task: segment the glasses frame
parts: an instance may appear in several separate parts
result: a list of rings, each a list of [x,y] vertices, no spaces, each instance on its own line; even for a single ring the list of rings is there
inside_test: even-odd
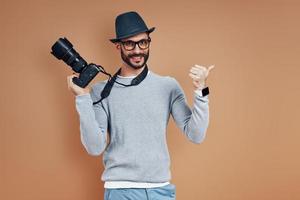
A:
[[[128,40],[124,41],[120,41],[120,45],[121,43],[122,45],[126,51],[131,51],[135,49],[136,45],[138,45],[138,46],[141,50],[145,50],[149,48],[151,40],[151,38],[149,37],[146,39],[142,39],[138,41],[134,42],[136,41]],[[126,48],[124,44],[126,42],[128,42],[129,41],[134,43],[134,45],[132,49],[126,49]],[[141,48],[140,43],[142,41],[144,41],[145,40],[149,42],[149,45],[145,48]]]

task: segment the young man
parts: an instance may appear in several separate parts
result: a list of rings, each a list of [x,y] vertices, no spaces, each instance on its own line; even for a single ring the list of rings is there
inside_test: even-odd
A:
[[[120,69],[115,75],[115,81],[109,95],[97,104],[92,104],[102,98],[100,94],[109,80],[101,81],[95,84],[90,88],[80,88],[72,82],[72,78],[78,75],[68,76],[68,87],[76,96],[76,107],[80,120],[81,141],[88,153],[95,156],[103,154],[103,161],[105,168],[101,178],[104,183],[105,191],[104,200],[121,200],[125,199],[136,200],[145,200],[152,199],[175,200],[175,185],[171,183],[170,160],[166,138],[166,128],[171,114],[180,129],[191,142],[199,143],[203,141],[209,122],[208,89],[204,83],[212,67],[207,68],[196,65],[190,69],[189,75],[192,79],[194,87],[194,105],[192,110],[188,107],[183,90],[175,78],[168,76],[161,76],[148,69],[147,63],[151,41],[150,34],[155,28],[148,29],[145,23],[139,14],[135,12],[126,12],[117,16],[115,24],[116,28],[116,38],[110,40],[116,45],[116,49],[120,52],[123,61]],[[110,139],[108,143],[107,131]]]

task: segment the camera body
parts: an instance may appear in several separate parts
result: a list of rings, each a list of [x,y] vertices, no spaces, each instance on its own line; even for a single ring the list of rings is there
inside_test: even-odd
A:
[[[73,71],[79,73],[79,77],[73,77],[73,82],[80,87],[85,88],[98,73],[99,73],[100,69],[98,65],[92,63],[88,64],[87,63],[73,48],[73,46],[65,37],[63,38],[59,38],[56,43],[52,46],[52,50],[51,54],[55,56],[57,59],[62,60],[73,69]]]

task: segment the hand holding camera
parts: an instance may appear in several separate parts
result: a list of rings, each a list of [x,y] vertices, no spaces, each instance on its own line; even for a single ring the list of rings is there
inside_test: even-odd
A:
[[[73,82],[74,77],[77,77],[78,79],[78,75],[74,74],[67,77],[68,90],[69,88],[70,92],[71,90],[73,94],[77,96],[78,95],[82,95],[87,94],[91,91],[90,90],[88,87],[84,88],[80,87]]]

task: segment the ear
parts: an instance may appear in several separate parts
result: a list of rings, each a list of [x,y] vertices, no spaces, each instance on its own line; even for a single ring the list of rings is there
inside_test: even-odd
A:
[[[115,43],[116,49],[119,50],[121,48],[120,43]]]

